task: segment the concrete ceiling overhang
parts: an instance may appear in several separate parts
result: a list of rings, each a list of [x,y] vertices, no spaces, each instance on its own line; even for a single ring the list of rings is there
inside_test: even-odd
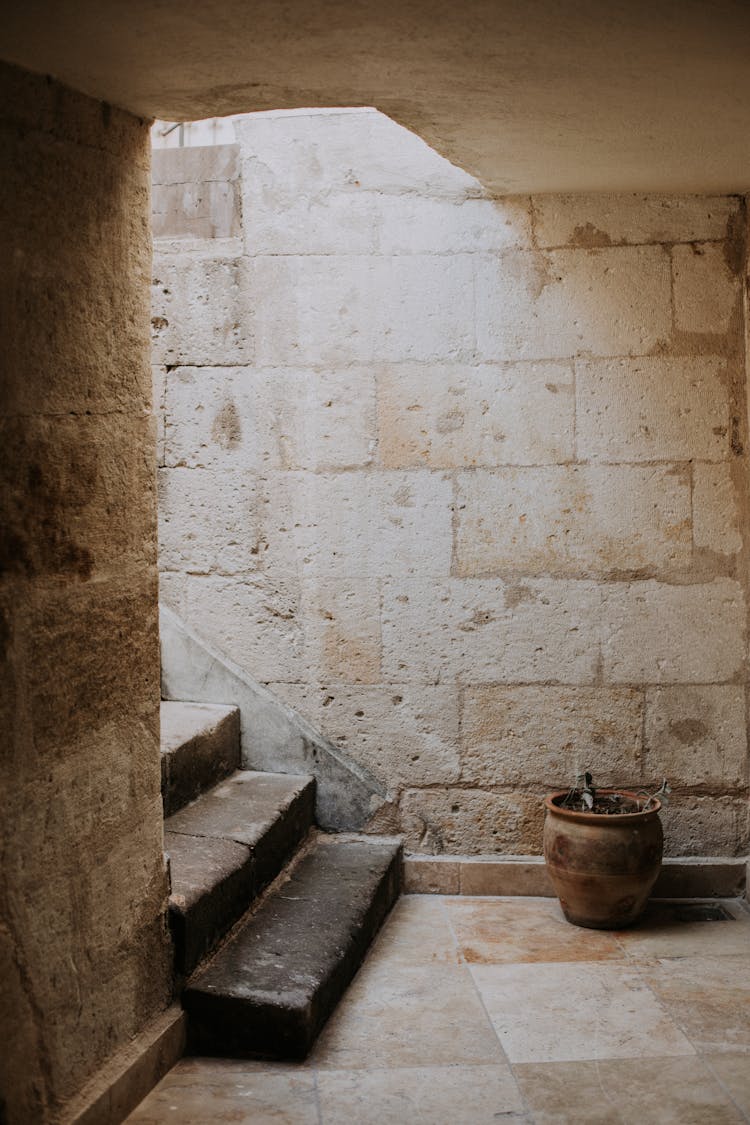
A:
[[[114,0],[19,0],[6,6],[0,25],[0,58],[52,76],[75,88],[146,117],[185,120],[272,108],[372,105],[394,118],[499,194],[558,191],[746,192],[750,187],[750,0],[658,0],[618,3],[611,0],[377,0]]]

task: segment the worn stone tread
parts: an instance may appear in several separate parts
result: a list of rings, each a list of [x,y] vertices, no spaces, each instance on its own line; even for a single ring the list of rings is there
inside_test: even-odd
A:
[[[183,994],[183,1003],[190,1015],[193,1046],[198,1052],[285,1058],[303,1058],[365,956],[366,950],[398,895],[401,875],[401,848],[398,842],[369,839],[321,839],[296,867],[288,880],[270,895],[203,971],[199,972]]]
[[[214,887],[244,870],[252,871],[252,852],[248,846],[231,840],[211,837],[200,837],[165,831],[165,847],[170,857],[170,866],[172,877],[172,900],[179,903],[185,909],[189,909],[199,901],[206,887]]]
[[[189,973],[246,910],[263,888],[277,875],[313,825],[315,790],[313,778],[240,771],[165,821],[165,839],[170,858],[172,886],[170,917],[175,942],[177,967],[182,973]]]
[[[238,709],[230,706],[185,702],[161,701],[161,754],[162,796],[165,815],[170,816],[236,770],[240,764],[240,717]]]

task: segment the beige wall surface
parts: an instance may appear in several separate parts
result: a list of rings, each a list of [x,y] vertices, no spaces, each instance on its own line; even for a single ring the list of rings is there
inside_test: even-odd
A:
[[[666,774],[676,793],[665,820],[672,854],[735,854],[747,849],[746,626],[748,498],[743,301],[745,210],[738,197],[552,196],[489,198],[477,182],[375,110],[258,113],[238,122],[239,146],[159,154],[153,299],[154,375],[160,415],[161,596],[200,635],[289,703],[388,785],[393,800],[391,828],[405,832],[409,849],[430,852],[531,852],[540,849],[540,797],[589,766],[599,782],[656,786]]]
[[[0,284],[4,371],[0,396],[0,461],[1,469],[0,646],[2,857],[0,868],[0,1003],[4,1033],[0,1064],[4,1119],[15,1125],[57,1120],[61,1104],[169,999],[170,971],[164,924],[166,879],[163,860],[158,748],[158,651],[153,419],[148,359],[148,284],[150,269],[148,124],[54,83],[4,66],[0,70],[3,265]]]

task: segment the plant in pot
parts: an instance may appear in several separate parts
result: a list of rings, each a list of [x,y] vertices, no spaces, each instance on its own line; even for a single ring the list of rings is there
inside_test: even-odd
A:
[[[663,850],[663,833],[658,813],[667,800],[669,789],[666,780],[656,792],[594,788],[591,774],[587,772],[577,777],[575,785],[570,790],[553,793],[545,800],[544,853],[548,873],[566,918],[573,924],[596,929],[619,929],[633,924],[641,915],[660,870]]]

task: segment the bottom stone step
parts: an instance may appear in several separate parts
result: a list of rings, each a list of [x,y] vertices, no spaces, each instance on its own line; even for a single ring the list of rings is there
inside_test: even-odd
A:
[[[183,1004],[190,1016],[190,1048],[197,1053],[300,1059],[307,1054],[319,1032],[360,965],[371,942],[400,892],[401,850],[399,843],[363,838],[321,837],[295,868],[290,878],[274,891],[205,968],[194,977],[183,995]]]

